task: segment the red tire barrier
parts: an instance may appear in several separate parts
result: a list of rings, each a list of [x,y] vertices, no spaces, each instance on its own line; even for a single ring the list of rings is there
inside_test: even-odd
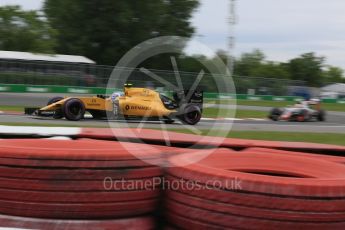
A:
[[[192,183],[195,189],[189,187],[190,182],[186,181],[185,179],[177,178],[167,175],[166,178],[167,182],[171,184],[175,183],[174,191],[177,191],[193,197],[197,197],[201,199],[206,200],[224,203],[229,203],[237,205],[242,205],[247,207],[251,207],[285,211],[296,211],[321,213],[324,212],[345,212],[345,198],[331,199],[323,199],[303,198],[279,196],[251,193],[241,193],[241,191],[231,190],[222,190],[203,186],[203,185]]]
[[[222,149],[224,150],[217,150],[212,154],[208,155],[204,153],[186,154],[176,156],[171,158],[170,163],[174,165],[186,165],[194,159],[199,159],[204,156],[204,159],[194,164],[178,168],[174,167],[168,169],[169,174],[181,178],[197,181],[203,184],[212,185],[215,180],[219,183],[221,188],[226,189],[229,181],[237,179],[241,181],[243,191],[259,193],[272,194],[290,196],[315,197],[345,197],[345,168],[343,165],[323,160],[295,156],[291,156],[263,153],[240,153]]]
[[[345,212],[318,212],[284,211],[273,209],[267,209],[251,207],[246,206],[246,204],[240,205],[235,205],[231,202],[218,202],[199,198],[181,193],[173,191],[167,191],[167,199],[176,202],[189,206],[198,208],[212,212],[220,212],[226,214],[232,215],[236,215],[259,218],[260,219],[267,219],[287,221],[319,222],[326,222],[345,221]]]
[[[167,218],[169,222],[173,225],[178,227],[178,229],[184,229],[188,230],[192,229],[205,230],[224,230],[224,227],[217,226],[213,224],[210,224],[194,220],[190,218],[181,216],[171,211],[170,210],[167,214]],[[228,228],[225,228],[230,230],[234,228],[232,228],[226,227]]]
[[[300,156],[307,157],[311,158],[318,159],[326,160],[343,164],[345,164],[345,157],[328,155],[320,154],[316,154],[299,152],[282,150],[265,148],[261,148],[255,147],[257,148],[248,148],[242,151],[245,152],[253,152],[270,153],[281,154],[285,155]]]
[[[141,159],[155,159],[160,158],[162,152],[159,147],[155,148],[145,145],[134,143],[125,143],[87,139],[77,140],[62,140],[40,139],[4,139],[0,141],[0,153],[2,158],[36,160],[71,160],[84,161],[82,160],[91,161],[109,161],[114,160],[119,161],[138,160],[136,156],[131,153],[134,153],[140,155]]]
[[[221,146],[229,148],[246,149],[237,153],[228,149],[219,149],[210,155],[202,150],[189,150],[172,148],[161,146],[165,141],[160,131],[145,130],[121,129],[116,139],[137,142],[139,137],[146,142],[160,145],[150,146],[137,143],[121,143],[114,141],[106,141],[83,139],[70,141],[38,139],[32,140],[0,140],[0,213],[12,215],[42,218],[81,219],[103,219],[120,218],[147,214],[154,211],[160,192],[158,188],[160,183],[152,179],[161,177],[161,169],[150,164],[164,163],[167,156],[188,152],[190,153],[170,158],[169,162],[177,166],[182,164],[187,166],[167,168],[167,181],[176,181],[180,187],[175,191],[168,191],[167,209],[170,222],[181,228],[215,229],[234,228],[259,229],[296,228],[331,229],[345,229],[345,165],[339,164],[345,162],[342,157],[337,157],[290,152],[281,150],[299,150],[307,152],[323,152],[336,153],[345,152],[343,147],[327,145],[301,144],[230,139],[220,142]],[[175,146],[193,145],[197,142],[203,146],[216,145],[221,138],[210,138],[169,132],[170,142]],[[78,136],[114,140],[113,136],[103,130],[101,134],[84,133]],[[111,178],[112,182],[122,180],[120,188],[111,186],[109,191],[105,191],[104,178]],[[237,191],[229,189],[228,184],[236,179],[242,181]],[[199,184],[199,189],[185,189],[182,187],[189,184],[187,180]],[[186,165],[200,157],[206,158],[194,164]],[[275,149],[250,148],[266,146]],[[138,154],[148,163],[137,159]]]
[[[38,168],[12,167],[0,166],[0,177],[13,178],[33,179],[52,180],[104,180],[106,176],[112,178],[113,180],[130,179],[138,179],[143,178],[158,177],[162,175],[162,170],[158,167],[131,168],[100,169],[66,169],[56,168],[52,169]]]
[[[152,218],[148,217],[139,217],[126,219],[104,220],[64,220],[42,219],[28,218],[8,216],[4,215],[0,215],[0,227],[14,228],[37,229],[46,229],[63,230],[70,229],[77,230],[92,229],[115,230],[129,229],[132,230],[150,230],[154,229],[154,222]]]
[[[266,220],[258,218],[245,217],[238,215],[233,215],[225,214],[218,212],[208,211],[185,205],[175,202],[167,201],[167,208],[170,212],[177,213],[183,217],[202,222],[225,228],[230,227],[230,228],[251,229],[283,229],[281,230],[288,229],[286,230],[295,229],[345,229],[345,222],[329,222],[325,223],[321,222],[308,222],[288,221],[284,221]]]
[[[108,211],[119,211],[123,210],[127,211],[136,208],[141,209],[155,205],[158,199],[150,199],[152,200],[146,199],[148,200],[140,200],[120,202],[115,202],[93,203],[37,203],[21,202],[9,200],[0,200],[1,207],[19,209],[35,210],[46,211],[52,211],[54,210],[58,212],[85,212]]]
[[[141,167],[148,167],[154,164],[159,165],[162,161],[159,159],[154,159],[150,160],[150,163],[138,159],[132,160],[106,161],[102,161],[90,160],[86,161],[78,160],[63,160],[41,159],[35,159],[9,158],[4,158],[0,157],[1,165],[10,166],[20,166],[35,167],[58,168],[56,167],[65,168],[118,168]]]
[[[309,143],[303,142],[296,142],[274,141],[252,140],[251,141],[251,147],[256,147],[267,148],[285,150],[301,152],[306,152],[328,154],[340,154],[345,153],[345,146],[332,145],[328,144]],[[229,139],[228,141],[229,143],[233,140]]]
[[[144,178],[133,180],[129,180],[125,179],[117,180],[111,179],[110,177],[105,179],[96,181],[96,180],[89,181],[87,180],[56,180],[52,181],[48,180],[12,179],[4,178],[0,177],[0,189],[16,189],[34,191],[52,191],[61,192],[78,191],[82,192],[101,191],[109,190],[114,191],[124,191],[141,190],[145,190],[160,189],[161,178],[154,179],[152,178]]]
[[[37,210],[19,209],[21,210],[11,208],[1,207],[0,208],[1,213],[5,215],[10,215],[17,216],[19,215],[12,215],[19,213],[21,217],[38,218],[58,219],[79,220],[92,220],[113,219],[117,219],[134,217],[144,215],[148,215],[152,213],[152,207],[147,207],[140,209],[113,211],[114,210],[106,211],[82,212],[65,212],[50,210],[45,211]]]
[[[173,146],[176,145],[193,145],[195,144],[207,146],[216,146],[228,148],[245,148],[254,147],[269,148],[285,150],[305,152],[332,153],[345,153],[345,146],[341,146],[324,144],[297,142],[266,141],[262,140],[250,140],[230,138],[210,137],[179,133],[169,131],[171,132],[165,132],[165,136]],[[81,132],[78,136],[84,138],[106,139],[113,140],[134,141],[141,140],[148,143],[160,143],[166,145],[161,131],[157,130],[137,129],[118,129],[115,131],[116,137],[111,129],[97,128],[83,128]]]
[[[88,203],[95,202],[99,203],[108,202],[116,202],[131,201],[158,198],[160,191],[156,189],[148,190],[121,191],[114,191],[82,192],[52,192],[16,190],[4,189],[0,189],[0,199],[3,200],[9,199],[10,200],[25,202],[40,202],[55,203],[59,202],[66,203]]]
[[[170,154],[171,148],[167,152],[165,147],[152,147],[140,144],[93,140],[89,139],[75,140],[27,139],[22,140],[10,139],[0,141],[0,213],[9,215],[42,218],[80,219],[96,219],[130,217],[147,214],[155,210],[157,200],[160,195],[160,187],[162,171],[158,166],[153,166],[152,163],[159,163],[166,154]],[[140,154],[140,160],[135,154]],[[149,160],[147,163],[141,159]]]
[[[3,214],[15,216],[35,217],[40,218],[50,218],[73,219],[92,219],[119,218],[136,216],[152,212],[158,201],[155,198],[154,200],[132,201],[127,202],[103,203],[84,203],[80,204],[76,203],[67,204],[61,203],[34,203],[0,200],[0,212]]]

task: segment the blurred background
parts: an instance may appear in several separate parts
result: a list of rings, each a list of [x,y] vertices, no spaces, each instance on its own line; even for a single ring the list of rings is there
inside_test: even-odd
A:
[[[117,61],[134,46],[150,38],[168,35],[188,37],[192,40],[199,40],[212,48],[227,64],[229,56],[233,56],[233,76],[237,94],[252,95],[294,96],[307,98],[318,97],[335,101],[345,99],[344,57],[340,54],[345,47],[342,41],[345,36],[341,26],[345,20],[342,14],[345,4],[341,1],[336,0],[331,3],[316,3],[310,0],[278,2],[271,0],[264,0],[259,3],[247,0],[198,0],[149,0],[145,1],[111,0],[70,0],[3,0],[0,4],[0,91],[7,92],[19,89],[12,85],[93,87],[104,88]],[[195,58],[211,62],[215,56],[207,55],[202,56],[187,43],[177,61],[183,83],[187,87],[193,83],[198,73],[204,67]],[[173,83],[175,77],[170,60],[165,55],[147,60],[142,65]],[[152,79],[137,70],[128,70],[132,72],[131,83],[138,86],[146,86]],[[207,93],[220,93],[212,82],[212,74],[206,74],[201,85]],[[229,54],[233,45],[228,42],[236,42],[236,48],[234,53]],[[156,82],[150,82],[155,87],[164,87]],[[222,78],[229,76],[215,76]]]

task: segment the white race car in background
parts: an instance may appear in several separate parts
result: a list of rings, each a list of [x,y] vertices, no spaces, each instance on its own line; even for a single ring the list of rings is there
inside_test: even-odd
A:
[[[303,101],[298,103],[291,107],[283,108],[273,108],[270,112],[268,118],[274,121],[280,121],[278,120],[289,121],[295,121],[299,122],[310,121],[325,121],[326,114],[324,110],[321,109],[320,104],[320,100],[316,99],[313,99],[309,101]],[[310,108],[309,106],[314,106],[314,108]]]

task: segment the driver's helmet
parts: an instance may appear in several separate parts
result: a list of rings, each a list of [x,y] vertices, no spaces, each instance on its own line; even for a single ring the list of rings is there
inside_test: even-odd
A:
[[[123,92],[114,92],[111,96],[111,97],[112,102],[116,102],[114,101],[119,97],[124,95]]]
[[[309,105],[308,101],[301,101],[301,103],[302,107],[307,108]]]
[[[298,101],[295,105],[294,107],[297,108],[308,108],[308,102],[306,101]]]
[[[297,108],[301,108],[302,106],[302,102],[301,101],[297,101],[293,107]]]

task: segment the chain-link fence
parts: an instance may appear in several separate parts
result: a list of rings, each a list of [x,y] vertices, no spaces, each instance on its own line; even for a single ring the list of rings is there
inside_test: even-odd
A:
[[[0,84],[15,84],[38,85],[56,85],[75,86],[98,87],[106,87],[114,67],[110,66],[106,66],[85,64],[80,64],[58,63],[30,61],[18,61],[0,60]],[[247,94],[248,90],[261,95],[275,95],[280,96],[289,94],[289,88],[296,86],[300,87],[306,84],[302,81],[297,81],[281,79],[265,78],[258,78],[238,76],[234,76],[233,80],[238,94]],[[139,87],[166,87],[163,83],[154,79],[139,69],[122,69],[129,72],[129,76],[127,82]],[[199,87],[208,92],[219,92],[216,82],[220,78],[226,78],[229,76],[205,74],[200,83]],[[176,75],[173,71],[161,70],[151,70],[148,71],[177,86]],[[193,84],[199,73],[189,72],[179,72],[183,84],[185,88],[189,88]],[[118,82],[112,78],[111,85],[118,85]]]

